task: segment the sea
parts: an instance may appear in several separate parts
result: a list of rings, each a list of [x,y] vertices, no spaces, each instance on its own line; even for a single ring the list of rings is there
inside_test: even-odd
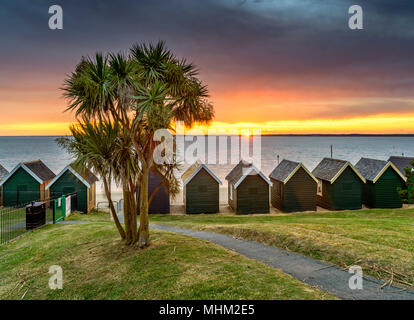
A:
[[[322,158],[331,156],[331,147],[333,158],[347,160],[354,164],[362,157],[386,160],[392,155],[414,156],[414,136],[319,136],[315,135],[305,136],[282,136],[270,135],[261,137],[260,168],[265,175],[269,174],[280,160],[287,159],[303,163],[309,170],[313,170]],[[41,159],[51,170],[57,174],[68,164],[73,160],[69,154],[56,143],[56,137],[46,136],[28,137],[0,137],[0,164],[10,171],[20,162]],[[220,137],[216,138],[217,143],[215,151],[217,155],[217,163],[208,163],[211,169],[226,186],[225,177],[235,164],[231,162],[230,151],[230,144],[231,138],[227,137],[229,143],[221,149],[219,142]],[[218,153],[227,151],[228,160],[220,163]],[[177,172],[178,177],[192,163],[184,163],[181,167],[181,172]],[[97,194],[103,194],[103,187],[99,181],[97,185]],[[185,151],[194,143],[188,140],[185,144]],[[208,155],[208,143],[205,142],[205,154]],[[251,152],[252,152],[252,139],[246,138],[239,139],[249,139]],[[113,186],[115,193],[120,191],[119,187]],[[196,156],[197,152],[192,154]]]

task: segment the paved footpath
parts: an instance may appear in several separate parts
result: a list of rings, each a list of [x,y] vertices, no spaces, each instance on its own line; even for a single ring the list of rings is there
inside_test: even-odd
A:
[[[328,263],[310,258],[285,250],[252,241],[237,239],[226,235],[180,228],[163,225],[151,225],[152,228],[173,232],[212,242],[221,246],[239,253],[247,257],[261,262],[272,267],[280,269],[284,272],[291,275],[295,278],[310,285],[315,286],[342,299],[373,300],[414,300],[414,291],[410,290],[406,290],[394,286],[381,288],[384,282],[364,276],[362,290],[351,290],[348,285],[349,279],[352,275],[347,271]]]
[[[237,239],[231,236],[209,232],[187,229],[164,225],[159,225],[151,224],[150,227],[157,229],[181,234],[195,238],[206,240],[236,252],[247,257],[261,262],[267,265],[281,270],[299,280],[336,296],[341,299],[356,300],[414,300],[414,291],[394,286],[387,286],[381,289],[383,282],[369,277],[364,276],[362,290],[351,290],[348,285],[351,275],[348,271],[331,264],[303,256],[299,254],[271,246],[252,241]],[[124,216],[120,215],[121,223]],[[77,223],[74,220],[70,223]],[[79,221],[80,224],[85,221]]]

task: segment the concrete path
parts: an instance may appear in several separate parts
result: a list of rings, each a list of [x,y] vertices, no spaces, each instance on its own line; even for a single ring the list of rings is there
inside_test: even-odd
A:
[[[363,290],[351,290],[348,285],[349,279],[352,275],[347,271],[328,263],[313,259],[291,252],[271,246],[252,241],[236,239],[226,235],[180,228],[163,225],[151,225],[152,228],[173,232],[212,242],[221,246],[239,253],[247,257],[261,262],[272,267],[280,269],[284,272],[291,275],[297,279],[310,285],[315,286],[342,299],[373,300],[414,300],[414,291],[396,287],[394,286],[381,288],[384,282],[368,277],[363,277]]]

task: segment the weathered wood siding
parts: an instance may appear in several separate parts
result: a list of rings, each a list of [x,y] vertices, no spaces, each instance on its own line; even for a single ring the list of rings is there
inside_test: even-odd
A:
[[[258,175],[248,175],[244,180],[237,188],[237,197],[236,201],[237,205],[235,210],[237,214],[264,213],[269,213],[269,185]]]
[[[20,168],[4,183],[3,188],[4,206],[6,207],[19,205],[26,204],[32,201],[40,200],[41,196],[40,191],[40,184],[29,174],[28,174],[24,169]]]
[[[398,208],[402,207],[402,202],[398,194],[397,187],[403,188],[405,187],[405,183],[401,178],[392,168],[388,168],[375,184],[368,182],[364,187],[363,200],[366,205],[370,207],[377,208]]]
[[[282,185],[282,197],[283,197],[281,210],[287,212],[316,211],[316,200],[317,184],[302,167],[295,173],[295,174],[286,184]]]
[[[362,209],[362,198],[363,186],[364,184],[351,168],[348,167],[342,174],[333,184],[323,181],[323,195],[317,197],[317,202],[319,206],[332,210],[345,210]]]
[[[85,213],[89,213],[91,208],[89,204],[89,189],[75,176],[68,170],[49,188],[51,198],[55,198],[60,197],[63,195],[67,195],[73,193],[77,193],[77,211]]]
[[[219,213],[219,185],[217,181],[203,168],[202,168],[192,180],[186,185],[185,192],[185,208],[187,214],[214,213]]]

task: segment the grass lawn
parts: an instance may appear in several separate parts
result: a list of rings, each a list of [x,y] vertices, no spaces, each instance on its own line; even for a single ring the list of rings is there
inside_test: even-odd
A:
[[[30,233],[0,248],[0,299],[196,299],[333,299],[333,297],[298,281],[282,272],[205,241],[199,240],[176,234],[152,230],[150,247],[144,250],[123,246],[112,222],[101,222],[96,218],[105,219],[105,214],[87,216],[97,221],[91,223],[68,225],[49,225]],[[49,290],[48,285],[49,276],[48,271],[51,265],[60,265],[63,269],[63,290]]]
[[[94,209],[88,214],[80,213],[78,212],[72,213],[67,217],[64,219],[67,221],[78,221],[103,222],[107,222],[111,221],[110,213],[108,212]]]
[[[224,215],[193,215],[183,216],[155,215],[150,218],[151,223],[162,223],[182,227],[228,234],[236,237],[260,242],[297,252],[310,257],[330,262],[345,268],[354,264],[362,266],[364,272],[381,279],[388,280],[392,278],[394,282],[398,280],[407,285],[414,285],[414,209],[375,209],[354,211],[334,212],[302,213],[278,215],[252,215],[246,216]]]

